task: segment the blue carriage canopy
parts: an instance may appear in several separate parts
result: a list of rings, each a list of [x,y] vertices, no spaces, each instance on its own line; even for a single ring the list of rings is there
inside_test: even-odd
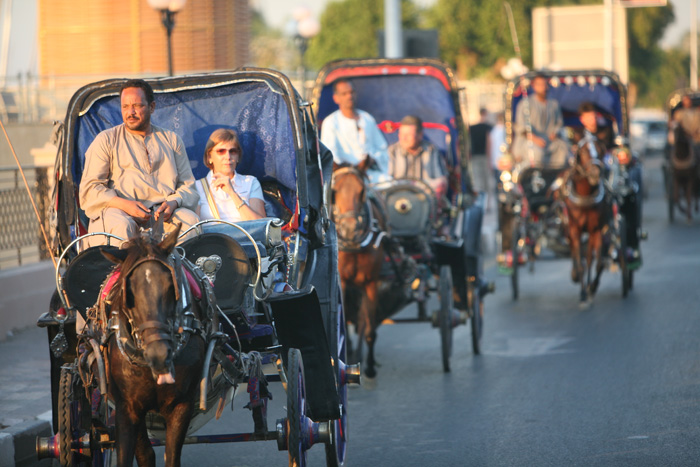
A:
[[[209,135],[218,128],[227,128],[235,130],[239,136],[243,154],[236,170],[243,174],[253,175],[261,181],[272,180],[291,190],[296,191],[296,161],[293,134],[287,105],[282,94],[275,92],[264,82],[249,82],[210,88],[176,89],[155,93],[156,109],[152,117],[152,124],[174,131],[183,139],[195,178],[203,178],[209,170],[203,163],[202,157]],[[92,103],[88,109],[81,113],[76,126],[73,168],[74,183],[79,184],[85,161],[86,150],[99,132],[122,123],[119,93],[105,96]]]
[[[154,87],[156,107],[152,120],[155,125],[174,131],[182,138],[196,178],[204,177],[208,170],[201,160],[208,136],[217,128],[230,128],[238,132],[242,148],[242,157],[237,169],[241,173],[256,176],[264,186],[269,182],[271,190],[278,191],[289,210],[298,214],[295,221],[306,218],[305,213],[310,211],[309,222],[317,217],[323,202],[322,178],[330,178],[332,163],[329,155],[322,154],[321,168],[310,115],[300,105],[301,100],[286,76],[276,71],[256,68],[243,68],[238,70],[146,80]],[[69,105],[64,126],[64,138],[59,152],[60,176],[56,202],[59,212],[57,229],[64,246],[87,226],[87,219],[77,207],[77,192],[85,162],[86,150],[99,132],[122,123],[119,90],[125,79],[113,79],[86,85],[75,93]]]
[[[413,62],[412,61],[368,60],[348,60],[331,63],[327,73],[321,72],[314,91],[314,98],[317,110],[317,118],[320,126],[328,115],[338,109],[333,100],[333,83],[342,78],[351,81],[356,91],[356,104],[358,108],[368,112],[374,117],[387,140],[388,144],[392,144],[398,140],[398,129],[402,118],[408,115],[416,115],[424,121],[424,137],[435,145],[437,149],[450,158],[451,166],[458,166],[461,157],[460,138],[461,115],[456,107],[455,89],[448,71],[427,59]]]
[[[527,86],[527,95],[533,95],[529,82],[535,75],[544,75],[548,82],[548,98],[558,101],[562,111],[565,126],[576,127],[581,126],[578,116],[578,107],[585,102],[590,102],[595,106],[597,113],[605,119],[607,124],[613,126],[614,134],[628,137],[628,122],[626,89],[619,79],[617,75],[611,72],[597,70],[591,71],[531,72],[524,76],[524,82]],[[520,77],[510,81],[506,91],[506,125],[508,141],[512,143],[512,124],[515,119],[517,107],[525,95],[523,86]]]

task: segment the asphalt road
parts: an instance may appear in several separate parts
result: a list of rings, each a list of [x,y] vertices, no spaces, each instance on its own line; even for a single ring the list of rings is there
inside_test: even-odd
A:
[[[568,260],[541,260],[533,274],[521,274],[521,295],[516,303],[511,298],[509,281],[488,267],[487,276],[497,282],[497,292],[487,298],[483,356],[472,356],[469,328],[464,325],[456,330],[451,374],[442,372],[438,331],[425,324],[384,325],[380,328],[376,350],[380,365],[378,378],[350,390],[349,466],[688,466],[700,464],[700,256],[700,222],[668,224],[656,159],[647,163],[649,198],[645,203],[644,224],[650,239],[643,244],[644,266],[635,276],[635,288],[626,299],[622,299],[620,272],[605,271],[591,309],[579,309],[577,287],[570,282]],[[279,452],[274,442],[184,446],[183,466],[286,466],[286,452]],[[204,433],[245,432],[253,428],[244,397],[234,400],[235,412],[225,411],[221,420],[207,424]],[[284,416],[284,395],[279,384],[273,384],[275,398],[269,410],[269,423]],[[308,465],[325,465],[323,446],[309,450]],[[410,306],[401,314],[411,316],[416,310]],[[156,449],[162,466],[162,448]]]

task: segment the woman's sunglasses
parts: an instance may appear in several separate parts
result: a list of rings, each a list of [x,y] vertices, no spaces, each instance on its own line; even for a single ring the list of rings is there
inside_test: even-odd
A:
[[[214,151],[218,155],[226,155],[227,153],[231,155],[235,155],[240,153],[240,148],[233,148],[229,149],[223,148],[219,148]]]

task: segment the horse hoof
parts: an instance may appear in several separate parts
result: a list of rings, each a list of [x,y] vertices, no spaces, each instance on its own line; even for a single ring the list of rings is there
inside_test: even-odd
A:
[[[365,371],[365,377],[371,379],[377,378],[376,377],[377,373],[375,369],[370,367],[368,367]]]

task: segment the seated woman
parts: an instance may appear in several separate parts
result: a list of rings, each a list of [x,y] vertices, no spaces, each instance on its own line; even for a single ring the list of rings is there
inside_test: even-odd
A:
[[[205,148],[203,159],[204,164],[211,169],[206,177],[197,181],[196,187],[200,197],[197,213],[201,219],[219,219],[231,222],[259,219],[266,216],[262,190],[259,182],[254,176],[235,173],[236,166],[241,156],[241,147],[236,131],[222,128],[214,131],[210,136]]]

